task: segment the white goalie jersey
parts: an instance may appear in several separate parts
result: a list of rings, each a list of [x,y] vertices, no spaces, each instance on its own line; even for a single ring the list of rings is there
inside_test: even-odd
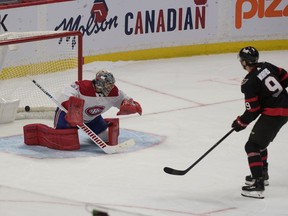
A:
[[[113,88],[110,92],[108,96],[103,96],[102,94],[98,94],[95,90],[93,82],[89,80],[84,80],[82,81],[77,81],[68,87],[64,88],[64,89],[58,99],[61,104],[67,109],[68,100],[70,96],[78,97],[84,100],[83,117],[84,123],[87,123],[91,121],[108,110],[112,107],[120,108],[121,104],[124,99],[130,99],[124,92],[120,90],[115,86]]]

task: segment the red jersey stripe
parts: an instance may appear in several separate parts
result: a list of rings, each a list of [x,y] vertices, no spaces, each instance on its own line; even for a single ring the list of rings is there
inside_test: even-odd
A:
[[[288,116],[288,108],[265,108],[263,112],[263,114],[271,116]]]
[[[245,102],[250,102],[248,103],[253,102],[254,102],[258,100],[258,96],[255,97],[246,99],[245,98]]]
[[[250,163],[249,165],[250,169],[252,167],[260,166],[263,166],[263,163],[261,162],[253,162],[255,163]]]

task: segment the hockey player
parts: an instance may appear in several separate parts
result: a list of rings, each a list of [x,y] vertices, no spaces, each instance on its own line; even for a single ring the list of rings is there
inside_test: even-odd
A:
[[[103,140],[109,144],[115,144],[115,139],[118,140],[118,134],[108,134],[108,128],[113,126],[119,129],[117,121],[109,121],[103,119],[102,114],[112,107],[115,107],[119,109],[116,115],[125,115],[137,113],[142,116],[142,109],[139,103],[126,95],[123,91],[119,90],[115,84],[115,79],[112,73],[105,70],[100,70],[96,75],[95,79],[91,80],[87,80],[77,81],[68,87],[64,88],[63,92],[59,98],[59,102],[68,110],[67,114],[57,107],[54,120],[54,125],[55,129],[62,129],[73,128],[80,124],[83,122],[95,133],[100,136]],[[71,110],[71,99],[73,98],[72,106],[77,106],[77,103],[83,102],[81,113],[77,114]],[[76,96],[79,100],[75,100]],[[73,115],[69,115],[72,111]]]
[[[268,167],[267,158],[268,154],[267,147],[273,140],[281,128],[288,121],[288,95],[285,89],[288,85],[288,76],[287,71],[272,64],[267,62],[258,62],[259,55],[258,51],[253,47],[249,46],[241,49],[238,55],[241,65],[248,73],[243,80],[241,86],[241,90],[245,97],[245,103],[246,109],[242,115],[237,117],[232,123],[232,127],[238,132],[246,128],[249,123],[259,117],[253,127],[245,146],[245,150],[247,154],[251,175],[245,177],[247,186],[242,186],[242,195],[247,197],[258,198],[262,199],[264,196],[265,185],[268,186]]]

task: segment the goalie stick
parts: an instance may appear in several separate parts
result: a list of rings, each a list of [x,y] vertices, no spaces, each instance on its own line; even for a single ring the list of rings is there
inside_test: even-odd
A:
[[[109,146],[84,123],[82,125],[78,125],[76,126],[89,136],[90,139],[101,149],[106,153],[108,154],[119,153],[124,151],[128,148],[132,147],[135,143],[134,139],[130,139],[119,144],[114,146]],[[52,100],[60,109],[67,113],[67,111],[52,95],[48,92],[38,83],[33,79],[31,79],[28,77],[34,84]]]
[[[234,128],[233,128],[224,136],[205,153],[196,161],[189,167],[187,169],[183,170],[179,170],[168,167],[166,167],[164,168],[164,172],[165,172],[172,175],[184,175],[188,172],[197,164],[207,155],[215,148],[225,139],[234,131]]]

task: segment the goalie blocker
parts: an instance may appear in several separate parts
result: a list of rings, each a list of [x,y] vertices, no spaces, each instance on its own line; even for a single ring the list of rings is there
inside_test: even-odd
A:
[[[74,96],[70,96],[68,101],[67,102],[67,112],[65,116],[65,120],[73,127],[75,127],[78,125],[82,125],[83,123],[83,112],[84,100],[80,98]]]

